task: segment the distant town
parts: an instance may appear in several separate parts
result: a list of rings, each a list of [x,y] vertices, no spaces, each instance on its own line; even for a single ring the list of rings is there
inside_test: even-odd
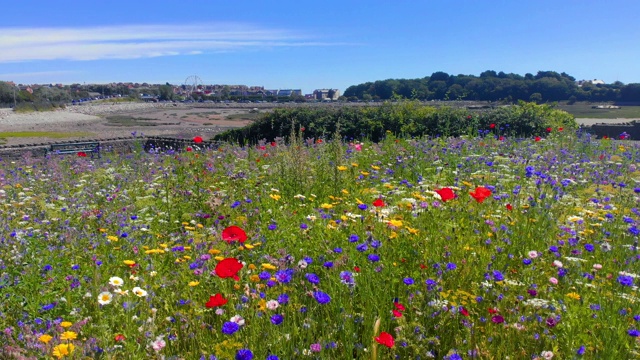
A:
[[[133,82],[116,82],[105,84],[73,84],[69,85],[57,84],[17,84],[11,81],[0,81],[0,104],[9,104],[19,102],[30,102],[42,100],[57,102],[70,102],[74,103],[97,100],[127,97],[147,101],[219,102],[224,101],[253,102],[295,101],[296,102],[319,101],[323,102],[338,101],[341,96],[340,89],[317,89],[309,94],[303,94],[302,89],[267,89],[263,86],[231,85],[206,85],[196,81],[182,85],[141,83]]]

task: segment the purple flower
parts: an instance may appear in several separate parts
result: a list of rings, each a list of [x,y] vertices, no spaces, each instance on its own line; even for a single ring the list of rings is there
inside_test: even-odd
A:
[[[455,270],[457,267],[458,266],[454,263],[447,263],[446,268],[448,270]]]
[[[249,349],[239,349],[236,354],[235,359],[236,360],[252,360],[254,355],[253,354]]]
[[[352,273],[348,271],[342,271],[340,274],[340,276],[341,282],[350,286],[356,285],[355,284],[355,278],[354,278]]]
[[[632,329],[628,330],[628,335],[632,336],[633,337],[640,337],[640,330],[635,329]]]
[[[374,262],[378,262],[380,259],[379,255],[375,254],[369,254],[367,258],[368,258],[369,261]]]
[[[312,273],[307,273],[305,276],[308,281],[313,284],[318,284],[320,281],[319,277],[316,274]]]
[[[500,315],[494,315],[491,319],[492,322],[498,324],[503,323],[504,321],[504,317]]]
[[[284,293],[277,298],[278,303],[283,304],[283,305],[288,303],[289,302],[289,298],[288,294]]]
[[[279,314],[274,314],[276,315],[271,316],[271,322],[275,325],[279,325],[283,322],[284,318],[283,315]]]
[[[321,344],[317,343],[315,343],[310,345],[310,350],[313,352],[320,352],[322,348]]]
[[[331,299],[329,295],[321,291],[315,291],[313,294],[314,297],[318,303],[323,304],[327,304]]]
[[[414,283],[414,279],[413,279],[409,277],[403,279],[403,283],[406,285],[413,285]]]
[[[581,347],[577,350],[576,354],[579,355],[584,355],[585,351],[586,350],[584,344],[583,346],[579,346]]]
[[[619,283],[624,286],[633,286],[633,281],[634,281],[633,277],[626,275],[619,275],[617,279],[618,283]]]
[[[283,283],[288,283],[291,281],[293,274],[293,269],[286,269],[284,270],[280,270],[276,272],[274,277],[275,277],[278,282]]]
[[[274,355],[268,355],[266,358],[266,360],[279,360],[278,356]]]
[[[368,208],[366,204],[359,204],[358,207],[361,210],[366,210]]]
[[[225,322],[222,326],[222,332],[227,335],[229,335],[233,334],[239,330],[239,326],[237,323],[229,321],[230,322]]]
[[[502,281],[504,280],[504,276],[501,272],[497,270],[493,270],[493,277],[495,281]]]
[[[555,327],[556,326],[558,322],[555,318],[551,317],[550,317],[546,319],[546,325],[551,328]]]

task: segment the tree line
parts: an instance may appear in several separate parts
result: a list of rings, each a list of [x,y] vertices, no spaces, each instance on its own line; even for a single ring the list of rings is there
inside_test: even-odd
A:
[[[517,74],[491,71],[489,70],[481,73],[479,77],[474,75],[452,75],[440,71],[423,78],[411,79],[390,79],[353,85],[347,88],[343,95],[349,100],[391,100],[395,99],[500,101],[514,103],[520,100],[537,102],[576,101],[601,102],[640,102],[640,83],[627,84],[617,81],[612,84],[597,84],[587,81],[578,86],[575,78],[563,72],[559,73],[552,71],[540,71],[535,75],[528,73],[523,76]]]

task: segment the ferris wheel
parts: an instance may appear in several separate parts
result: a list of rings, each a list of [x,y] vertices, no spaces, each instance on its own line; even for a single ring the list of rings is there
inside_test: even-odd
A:
[[[196,75],[193,75],[186,78],[184,83],[184,87],[187,97],[191,96],[193,92],[197,92],[203,85],[201,78]]]

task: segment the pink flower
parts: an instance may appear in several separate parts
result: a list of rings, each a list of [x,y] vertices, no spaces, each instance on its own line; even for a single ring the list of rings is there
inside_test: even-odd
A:
[[[549,282],[553,284],[553,285],[557,285],[558,284],[558,280],[554,277],[550,277],[552,278],[549,278]]]
[[[529,258],[534,259],[538,257],[538,255],[537,251],[529,251],[528,254]]]
[[[157,352],[161,351],[166,345],[166,343],[161,337],[157,337],[156,340],[151,343],[152,348]]]
[[[600,270],[602,269],[602,265],[600,264],[594,264],[593,267],[594,270]]]
[[[356,144],[355,147],[356,151],[361,151],[362,149],[362,144]]]

